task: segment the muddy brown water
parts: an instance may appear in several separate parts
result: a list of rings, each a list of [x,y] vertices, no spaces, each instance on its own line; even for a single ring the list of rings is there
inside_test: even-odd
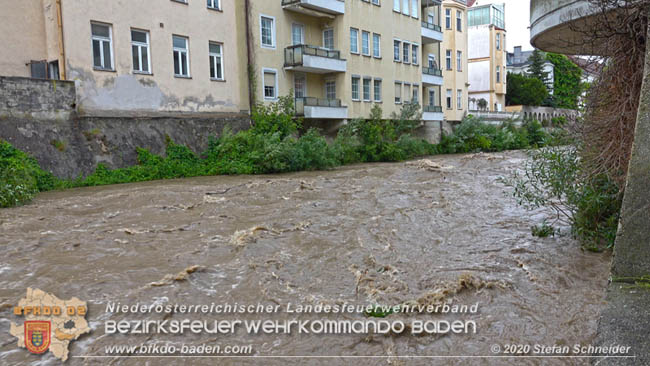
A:
[[[64,299],[76,297],[89,302],[87,318],[93,331],[71,344],[68,364],[157,365],[182,364],[182,359],[77,358],[81,355],[105,356],[105,346],[143,343],[253,345],[253,356],[392,356],[385,358],[193,358],[184,364],[217,365],[355,364],[360,365],[586,365],[585,359],[479,358],[408,358],[403,356],[445,356],[490,355],[493,344],[589,345],[595,334],[609,270],[609,255],[585,253],[571,237],[533,238],[529,228],[551,215],[546,210],[526,211],[505,195],[498,178],[522,167],[526,155],[520,152],[429,158],[446,169],[430,169],[416,162],[357,165],[326,172],[311,172],[272,176],[212,177],[70,190],[39,195],[33,203],[24,207],[0,210],[0,304],[0,364],[60,364],[50,355],[36,356],[16,347],[14,338],[9,335],[9,323],[22,321],[10,311],[29,287],[42,289]],[[477,325],[477,334],[414,335],[406,334],[374,335],[250,335],[243,331],[232,335],[137,335],[121,336],[104,334],[105,320],[164,319],[162,314],[141,315],[106,313],[106,303],[111,301],[127,304],[266,304],[270,305],[359,304],[401,304],[414,301],[424,304],[480,304],[478,314],[393,314],[388,320],[473,320]],[[166,318],[217,319],[366,319],[363,315],[281,314],[173,315]],[[177,273],[193,268],[198,270],[177,280]]]

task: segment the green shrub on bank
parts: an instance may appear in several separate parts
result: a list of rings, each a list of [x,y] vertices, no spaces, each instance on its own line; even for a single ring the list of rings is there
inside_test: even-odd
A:
[[[57,184],[57,179],[51,174],[41,169],[36,160],[14,147],[4,140],[0,140],[0,207],[9,207],[22,204],[31,200],[36,193],[49,190],[54,189]]]

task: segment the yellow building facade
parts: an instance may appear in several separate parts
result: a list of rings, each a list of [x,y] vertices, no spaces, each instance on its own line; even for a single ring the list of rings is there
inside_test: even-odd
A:
[[[442,45],[443,53],[443,73],[444,85],[442,89],[443,95],[443,107],[445,118],[448,122],[461,122],[467,113],[468,107],[468,35],[467,10],[466,1],[448,0],[444,0],[442,4],[442,8],[444,39]]]

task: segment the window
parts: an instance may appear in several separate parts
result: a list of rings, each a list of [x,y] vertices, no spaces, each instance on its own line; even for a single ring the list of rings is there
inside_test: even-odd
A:
[[[372,0],[372,4],[376,5],[380,5],[380,0]]]
[[[221,10],[220,1],[221,0],[207,0],[207,7],[211,9],[220,10]]]
[[[410,3],[409,5],[410,0],[403,0],[402,13],[405,15],[409,15]]]
[[[375,79],[374,82],[374,101],[377,102],[381,102],[382,100],[382,80],[380,79]]]
[[[435,89],[431,88],[428,90],[429,98],[428,102],[429,106],[435,106]]]
[[[214,80],[224,80],[223,59],[223,54],[222,52],[223,48],[222,44],[214,43],[210,43],[209,46],[210,68],[210,78]]]
[[[461,89],[458,89],[457,92],[457,109],[462,109],[462,103],[463,93]]]
[[[447,89],[446,94],[446,99],[447,109],[451,109],[453,108],[452,103],[452,91],[451,89]]]
[[[435,55],[431,54],[429,54],[428,57],[428,67],[434,69],[438,69],[438,66],[436,62],[436,58]]]
[[[501,82],[501,71],[500,66],[496,66],[496,82],[499,83]]]
[[[133,71],[137,73],[151,73],[150,63],[149,56],[149,33],[145,31],[131,30],[132,45],[133,67]]]
[[[496,35],[496,49],[499,50],[500,50],[501,44],[501,36],[498,32]]]
[[[406,42],[403,42],[403,53],[402,58],[404,63],[409,63],[410,61],[409,52],[409,48],[410,44]]]
[[[418,4],[418,0],[413,0],[411,1],[412,5],[412,9],[411,12],[413,17],[416,18],[418,18],[418,9],[419,5]]]
[[[189,68],[188,41],[188,39],[184,37],[178,36],[173,36],[173,45],[174,67],[174,72],[175,76],[180,77],[190,77]]]
[[[452,70],[452,61],[451,50],[446,50],[446,69],[448,70]]]
[[[457,69],[458,71],[462,71],[462,51],[457,51],[457,61],[456,59],[457,65]]]
[[[277,98],[277,71],[272,69],[263,69],[263,81],[264,99],[273,100]]]
[[[394,40],[394,61],[399,62],[401,61],[400,56],[401,42],[398,40]]]
[[[404,101],[403,101],[406,105],[406,103],[410,103],[412,101],[408,98],[411,98],[412,94],[411,93],[411,85],[409,84],[404,84]]]
[[[419,104],[419,85],[415,84],[413,86],[412,94],[413,92],[412,103],[416,103]]]
[[[505,52],[506,48],[506,34],[503,34],[502,48]]]
[[[418,65],[419,61],[418,59],[419,47],[418,45],[412,45],[412,64],[414,65]]]
[[[401,94],[402,84],[396,82],[395,85],[395,102],[396,104],[400,104],[402,103]]]
[[[400,10],[400,1],[402,0],[394,0],[394,5],[393,10],[397,12],[401,11]]]
[[[304,27],[303,25],[294,23],[293,25],[292,23],[292,45],[299,45],[304,44]]]
[[[445,19],[446,29],[451,29],[451,9],[445,9]]]
[[[373,34],[373,56],[376,58],[380,58],[381,56],[381,36],[378,34]]]
[[[366,31],[362,31],[362,54],[365,55],[369,56],[370,54],[370,47],[369,43],[370,33]]]
[[[367,77],[364,77],[363,82],[363,97],[364,101],[369,102],[371,101],[371,78]]]
[[[360,77],[356,76],[352,76],[352,99],[356,101],[360,101]]]
[[[350,31],[350,47],[351,53],[355,53],[357,54],[359,53],[358,40],[358,35],[359,31],[355,28],[351,28]]]
[[[294,89],[295,97],[298,98],[302,98],[306,97],[306,78],[304,74],[296,73],[294,76]]]
[[[323,31],[323,47],[326,49],[333,50],[334,48],[334,30],[332,29],[327,29]]]
[[[456,12],[456,22],[457,22],[456,26],[456,30],[460,32],[462,32],[462,27],[463,29],[462,22],[462,12],[458,10]]]
[[[325,94],[327,99],[332,100],[336,99],[336,81],[334,80],[327,80],[325,83]]]
[[[261,37],[262,47],[271,48],[275,48],[275,19],[271,17],[261,16],[260,19]]]
[[[93,54],[93,64],[96,69],[107,70],[113,70],[112,40],[111,26],[101,24],[91,23]]]

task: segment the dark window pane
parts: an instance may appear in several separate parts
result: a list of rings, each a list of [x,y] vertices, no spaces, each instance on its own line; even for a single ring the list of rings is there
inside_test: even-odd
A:
[[[148,54],[148,50],[146,47],[142,47],[141,49],[142,59],[142,71],[147,72],[149,72],[149,65]]]
[[[187,58],[187,54],[185,53],[181,53],[182,69],[182,75],[187,76],[188,74]]]
[[[178,50],[173,52],[174,62],[174,71],[175,75],[179,75],[180,73],[179,54]]]
[[[217,78],[219,79],[223,79],[222,70],[221,57],[219,57],[215,60],[217,60],[217,67],[216,65],[217,73]]]
[[[109,27],[103,25],[93,24],[91,25],[92,31],[92,35],[97,36],[109,38]]]
[[[104,63],[104,67],[107,69],[112,69],[111,52],[110,42],[101,42],[103,43]]]
[[[186,39],[181,37],[178,37],[174,36],[173,39],[173,47],[177,48],[186,49]]]
[[[135,46],[132,46],[133,67],[133,70],[138,71],[140,71],[139,60],[139,47]]]
[[[147,43],[147,35],[145,32],[137,31],[133,31],[131,32],[132,36],[132,41],[137,42],[143,43]]]
[[[210,57],[210,77],[212,78],[216,78],[215,69],[215,64],[214,57]]]
[[[101,46],[99,41],[95,40],[93,40],[93,52],[94,66],[97,67],[102,67],[101,60],[101,53],[100,48]]]

